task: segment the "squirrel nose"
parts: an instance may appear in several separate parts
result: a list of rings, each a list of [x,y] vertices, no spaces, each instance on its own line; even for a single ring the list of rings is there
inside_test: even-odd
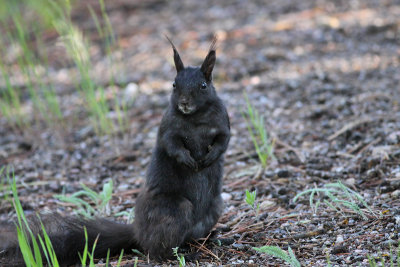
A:
[[[180,104],[184,105],[188,105],[189,103],[188,99],[186,98],[181,98],[180,100]]]

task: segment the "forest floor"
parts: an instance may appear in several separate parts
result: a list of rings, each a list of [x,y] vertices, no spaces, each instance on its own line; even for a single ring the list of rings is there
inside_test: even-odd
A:
[[[204,240],[191,244],[188,252],[203,251],[197,260],[200,266],[242,264],[246,266],[269,266],[286,265],[282,260],[257,252],[252,247],[277,246],[287,251],[289,246],[303,266],[327,266],[329,261],[334,266],[368,266],[368,256],[389,263],[390,247],[396,252],[400,238],[400,1],[334,1],[258,1],[157,1],[106,1],[107,12],[121,48],[116,54],[115,83],[110,82],[110,66],[85,4],[92,3],[95,8],[97,0],[80,1],[72,10],[72,19],[90,39],[93,59],[92,75],[97,84],[104,86],[106,97],[116,90],[121,97],[133,99],[127,110],[129,125],[127,130],[104,136],[96,135],[75,85],[76,69],[66,56],[56,34],[50,31],[43,39],[52,73],[48,82],[55,86],[64,119],[62,123],[48,127],[32,113],[30,126],[22,129],[10,126],[5,117],[0,117],[0,166],[12,165],[19,185],[20,198],[26,213],[49,210],[70,215],[75,207],[61,202],[52,196],[61,193],[70,194],[81,190],[81,183],[98,192],[108,179],[114,182],[111,215],[135,207],[135,200],[143,182],[162,115],[167,106],[175,71],[172,63],[172,51],[163,34],[168,34],[175,43],[186,65],[199,65],[206,54],[214,32],[219,36],[214,82],[218,93],[227,106],[231,121],[232,136],[226,156],[223,192],[226,207],[213,234],[221,243]],[[242,113],[246,109],[245,92],[253,106],[264,116],[267,133],[275,141],[274,156],[260,173],[260,165]],[[333,209],[326,194],[315,195],[311,207],[309,195],[301,196],[295,203],[293,199],[298,193],[311,188],[322,188],[339,181],[360,194],[367,204],[356,201],[364,217],[350,207]],[[257,192],[256,201],[260,206],[258,214],[244,201],[246,189]],[[0,220],[9,219],[14,211],[9,201],[1,201]],[[158,264],[136,254],[127,254],[122,263],[129,265],[138,256],[140,265]],[[26,86],[17,68],[11,82],[26,92]],[[25,96],[26,109],[31,110],[32,102]]]

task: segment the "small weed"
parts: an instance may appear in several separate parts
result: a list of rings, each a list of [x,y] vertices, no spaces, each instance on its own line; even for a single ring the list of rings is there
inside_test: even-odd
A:
[[[17,88],[9,81],[13,71],[10,65],[0,61],[1,76],[6,85],[6,90],[0,90],[0,112],[7,120],[11,126],[20,129],[27,129],[27,123],[31,117],[38,122],[44,121],[51,126],[63,123],[63,115],[60,108],[60,104],[53,85],[48,82],[50,70],[46,52],[39,53],[46,50],[42,41],[41,34],[50,28],[55,30],[60,36],[59,41],[64,45],[67,55],[72,59],[80,76],[76,83],[76,87],[84,100],[86,109],[88,113],[95,132],[99,135],[110,135],[114,133],[116,128],[114,124],[118,124],[119,129],[123,132],[129,128],[129,122],[127,114],[127,102],[118,98],[115,92],[113,96],[115,100],[108,102],[104,88],[96,84],[92,76],[93,66],[89,51],[90,45],[83,33],[71,20],[71,6],[75,1],[30,0],[25,3],[18,1],[6,1],[0,8],[0,22],[4,33],[0,38],[0,57],[4,57],[8,51],[1,48],[13,45],[19,49],[16,55],[17,66],[22,75],[29,97],[34,110],[30,114],[23,109],[25,103],[21,103],[21,89]],[[115,56],[114,50],[119,49],[118,41],[115,35],[109,18],[106,12],[104,0],[98,0],[101,16],[97,15],[89,5],[89,9],[98,32],[105,45],[105,51],[109,64],[108,68],[110,73],[111,87],[115,86],[115,76],[121,73],[118,64],[114,64]],[[28,9],[37,21],[33,24],[24,16]],[[111,118],[110,105],[114,109],[116,116],[116,122]],[[13,23],[12,32],[8,25]],[[32,46],[36,45],[37,52]],[[30,42],[33,38],[36,42]]]
[[[39,29],[43,26],[41,23],[32,25],[25,20],[21,5],[16,5],[10,1],[5,1],[4,8],[11,14],[10,19],[15,29],[14,31],[9,31],[7,26],[4,35],[6,39],[2,38],[1,45],[6,47],[10,45],[18,47],[19,51],[16,55],[17,64],[19,69],[23,75],[28,92],[34,108],[33,117],[37,121],[43,118],[48,125],[52,126],[61,119],[62,115],[60,110],[59,103],[52,85],[46,85],[44,81],[43,72],[48,73],[48,65],[43,66],[42,62],[31,47],[30,40],[31,36],[36,36],[36,41],[37,48],[42,46]],[[3,94],[4,100],[0,101],[2,106],[1,111],[11,123],[16,120],[18,127],[22,129],[27,127],[26,119],[29,118],[29,114],[25,114],[22,118],[20,98],[21,90],[11,85],[9,76],[14,72],[13,68],[1,62],[2,75],[6,83],[7,91]],[[39,1],[40,0],[31,0],[29,4]],[[2,57],[6,51],[1,51]],[[3,42],[8,41],[8,45]],[[11,88],[13,91],[11,94]]]
[[[256,217],[258,217],[260,206],[258,202],[256,205],[256,190],[252,191],[254,192],[248,192],[250,191],[246,189],[246,196],[245,200],[248,205],[253,209],[256,215]]]
[[[5,175],[9,182],[13,197],[12,201],[17,215],[17,221],[16,225],[17,231],[17,235],[21,252],[26,266],[31,267],[38,267],[49,266],[56,267],[60,266],[50,239],[43,224],[41,222],[41,232],[36,234],[33,233],[29,225],[28,220],[25,216],[21,203],[18,196],[16,181],[14,176],[14,172],[7,169]],[[94,253],[97,242],[97,238],[94,243],[91,252],[89,252],[88,239],[86,229],[84,229],[86,243],[85,244],[84,251],[79,255],[81,260],[82,266],[88,266],[93,267],[97,265],[94,262]],[[123,251],[122,249],[117,265],[120,266],[123,255]],[[0,170],[0,176],[6,168],[2,167]],[[108,196],[109,189],[105,189],[102,193],[107,191],[106,195]],[[109,253],[105,261],[109,262]],[[43,256],[47,263],[46,265],[43,260]],[[87,259],[89,259],[89,264],[87,265]],[[38,215],[38,219],[40,222],[40,218]],[[9,177],[11,172],[11,178]],[[110,186],[112,189],[112,184]]]
[[[397,265],[400,266],[400,239],[398,243],[397,254]]]
[[[392,249],[392,246],[389,242],[389,254],[385,253],[380,253],[380,256],[372,256],[368,254],[367,255],[368,262],[370,267],[374,267],[379,266],[377,262],[376,263],[376,259],[380,260],[381,264],[380,266],[387,266],[394,267],[394,260],[395,256]],[[400,266],[400,239],[399,241],[397,251],[397,266]],[[385,264],[385,257],[388,257],[389,259],[389,263],[387,264]]]
[[[21,47],[22,52],[18,58],[18,64],[24,74],[29,94],[34,106],[38,112],[35,119],[39,120],[39,113],[43,119],[44,118],[48,125],[54,125],[57,120],[61,119],[62,115],[59,106],[59,104],[52,87],[44,84],[43,75],[39,74],[39,67],[43,64],[36,56],[28,44],[27,37],[31,31],[35,36],[39,35],[38,27],[29,28],[29,24],[24,21],[21,11],[18,9],[14,11],[13,22],[17,30],[16,35],[13,39]]]
[[[369,254],[367,255],[369,266],[372,267],[376,267],[378,266],[374,257],[369,255]],[[384,266],[384,265],[385,264],[381,265]]]
[[[179,247],[175,247],[174,249],[173,247],[173,253],[174,255],[177,259],[179,263],[179,267],[183,267],[187,265],[186,264],[185,259],[183,255],[179,255],[178,252]]]
[[[13,197],[13,203],[17,216],[17,224],[16,222],[17,235],[21,252],[26,266],[39,267],[44,265],[43,261],[42,256],[45,256],[48,265],[51,266],[58,267],[59,265],[55,253],[54,249],[42,223],[42,235],[38,234],[37,233],[37,237],[31,230],[29,226],[28,221],[25,216],[20,200],[19,200],[14,172],[9,170],[6,172],[6,176],[11,186]],[[10,179],[9,173],[11,173],[12,179]]]
[[[90,70],[92,69],[89,52],[89,46],[81,31],[66,18],[63,20],[54,21],[55,28],[60,35],[64,45],[68,54],[73,60],[80,74],[80,81],[77,85],[87,104],[92,124],[97,134],[101,135],[104,134],[111,134],[113,131],[113,126],[112,121],[108,118],[109,108],[105,96],[104,89],[101,87],[97,87],[90,74]]]
[[[260,115],[259,113],[251,104],[246,93],[243,94],[246,100],[247,106],[247,110],[245,113],[243,110],[242,115],[246,122],[248,131],[250,135],[257,154],[263,169],[266,167],[267,163],[270,158],[274,158],[273,149],[274,151],[274,141],[271,142],[270,138],[268,137],[267,132],[265,127],[264,116]]]
[[[76,192],[70,196],[62,195],[55,195],[54,197],[60,200],[60,201],[70,203],[76,205],[78,208],[77,213],[89,218],[90,218],[97,214],[109,215],[110,211],[109,210],[109,201],[111,200],[113,188],[113,184],[112,179],[104,184],[102,192],[98,193],[92,190],[83,184],[81,184],[83,190]],[[86,197],[90,199],[90,201],[87,201],[81,198]],[[92,207],[91,202],[95,204],[95,208]]]
[[[262,246],[264,247],[256,248],[258,247],[253,247],[254,250],[259,251],[257,252],[265,253],[272,256],[277,257],[283,260],[287,263],[294,267],[301,267],[300,263],[297,259],[292,250],[289,246],[288,248],[288,252],[287,252],[276,246]]]
[[[389,257],[390,262],[390,266],[393,267],[394,267],[393,253],[392,248],[392,246],[389,242],[389,253],[390,259]],[[399,250],[400,252],[400,247]]]
[[[102,20],[105,25],[103,27],[99,18],[93,9],[89,5],[89,11],[96,26],[97,31],[100,37],[104,41],[107,57],[109,64],[109,69],[111,76],[111,86],[114,87],[115,83],[115,76],[118,71],[118,66],[119,65],[115,64],[113,54],[112,55],[113,47],[118,47],[118,41],[115,36],[111,23],[105,9],[104,0],[99,0],[100,7]],[[118,99],[116,92],[114,92],[113,96],[115,100],[114,103],[114,108],[117,118],[118,125],[121,131],[124,132],[128,129],[129,123],[127,113],[127,101],[121,100]]]
[[[2,77],[5,82],[6,88],[5,90],[1,90],[0,97],[0,110],[3,115],[7,119],[10,124],[17,127],[22,128],[24,127],[26,123],[25,114],[23,114],[21,105],[20,96],[20,90],[14,87],[11,83],[9,74],[6,69],[5,65],[4,65],[0,59],[0,69]],[[0,48],[4,45],[0,42]]]
[[[114,215],[116,217],[122,216],[126,216],[127,218],[127,223],[129,224],[133,223],[135,216],[134,210],[135,212],[134,206],[129,212],[127,211],[123,211],[119,212]]]
[[[327,267],[332,267],[332,265],[330,259],[330,255],[328,251],[326,251],[326,257],[327,263]]]
[[[143,253],[136,249],[132,249],[132,252],[140,256],[141,257],[146,258],[146,254],[145,256]]]
[[[316,213],[320,204],[321,204],[321,200],[317,200],[314,204],[314,196],[317,194],[322,194],[321,198],[324,204],[340,213],[345,216],[346,208],[350,209],[364,219],[368,219],[364,212],[360,207],[358,203],[361,203],[367,210],[371,214],[377,217],[375,213],[369,206],[365,201],[361,195],[347,187],[339,181],[335,183],[326,184],[321,188],[314,188],[306,190],[298,194],[293,198],[293,202],[297,202],[298,198],[304,195],[309,194],[309,201],[310,205],[313,209],[313,212]],[[327,197],[327,199],[323,199],[323,197]]]

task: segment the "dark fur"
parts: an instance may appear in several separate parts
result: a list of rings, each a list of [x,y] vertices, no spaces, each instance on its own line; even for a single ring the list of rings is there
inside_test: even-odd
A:
[[[174,59],[177,72],[174,91],[171,96],[170,104],[164,115],[159,129],[157,141],[148,170],[146,182],[136,202],[134,225],[126,225],[102,219],[88,220],[62,217],[58,215],[50,215],[42,217],[47,231],[52,241],[59,260],[64,266],[78,261],[78,252],[82,251],[85,244],[83,226],[87,227],[90,247],[98,235],[99,239],[96,247],[95,256],[104,257],[110,247],[112,256],[122,249],[139,248],[149,253],[151,258],[161,260],[172,257],[172,248],[182,245],[187,241],[205,236],[216,223],[222,211],[221,189],[223,170],[223,154],[227,148],[230,136],[229,119],[224,105],[217,95],[212,82],[212,71],[216,60],[214,39],[209,52],[201,67],[185,67],[175,47],[171,42],[174,52]],[[10,257],[20,257],[14,225],[1,225],[0,230],[0,245],[3,249],[3,259],[11,266]],[[34,219],[31,223],[34,234],[40,232],[40,223]]]

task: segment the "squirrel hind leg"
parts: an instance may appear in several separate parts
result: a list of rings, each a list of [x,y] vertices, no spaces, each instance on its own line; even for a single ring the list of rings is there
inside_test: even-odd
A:
[[[193,219],[193,206],[190,201],[183,197],[170,194],[165,194],[154,196],[150,196],[145,194],[138,198],[136,206],[135,232],[136,238],[142,248],[149,253],[150,257],[159,260],[169,259],[173,257],[172,249],[180,246],[184,243],[194,224]]]
[[[211,203],[209,207],[206,211],[206,213],[201,216],[200,215],[200,220],[198,220],[192,229],[190,236],[187,236],[191,239],[196,239],[205,237],[210,232],[217,222],[223,210],[223,202],[221,197],[217,195]],[[191,240],[186,240],[189,241]]]

